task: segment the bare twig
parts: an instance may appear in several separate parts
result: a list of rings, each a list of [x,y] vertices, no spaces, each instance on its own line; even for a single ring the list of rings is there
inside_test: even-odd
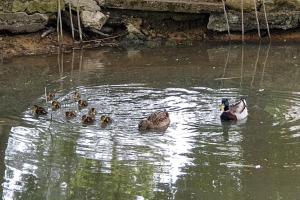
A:
[[[70,19],[71,27],[73,42],[75,38],[74,33],[74,32],[73,17],[71,9],[71,4],[69,1],[69,11]]]
[[[223,6],[224,14],[226,21],[227,25],[227,29],[229,38],[231,38],[230,29],[228,17],[226,9],[225,2],[226,1],[222,0]]]
[[[254,2],[255,13],[256,17],[257,25],[257,29],[259,38],[261,38],[260,27],[258,15],[257,8],[256,0],[253,0]]]
[[[79,5],[79,0],[77,2],[77,15],[78,27],[80,39],[81,43],[82,41],[82,32],[80,20],[80,14],[79,9],[80,3]]]
[[[58,10],[59,16],[60,30],[61,39],[63,42],[63,32],[62,23],[61,8],[61,4],[60,0],[58,0]]]
[[[267,29],[268,34],[269,38],[271,38],[269,26],[268,21],[266,10],[265,5],[265,0],[261,1],[263,2],[263,7],[265,18]]]
[[[244,9],[243,0],[241,0],[241,13],[242,27],[242,40],[244,43]]]

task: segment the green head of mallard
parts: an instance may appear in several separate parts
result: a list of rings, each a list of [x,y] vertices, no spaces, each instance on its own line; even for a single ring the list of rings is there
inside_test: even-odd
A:
[[[222,98],[222,102],[220,106],[219,106],[221,111],[223,111],[221,112],[229,110],[229,104],[230,106],[229,101],[227,98]]]

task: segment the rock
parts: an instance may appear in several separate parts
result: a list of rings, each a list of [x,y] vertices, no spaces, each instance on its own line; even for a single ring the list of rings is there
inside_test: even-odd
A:
[[[14,0],[12,4],[12,12],[26,12],[27,14],[38,13],[53,13],[57,12],[57,0],[26,0],[24,3],[24,0]],[[64,0],[60,0],[61,4],[61,9],[64,9]]]
[[[0,13],[0,31],[8,31],[12,33],[25,33],[35,32],[44,29],[48,22],[48,16],[45,14],[40,14],[36,13],[31,15],[29,15],[24,12],[20,12],[16,13]]]
[[[98,11],[94,12],[88,11],[82,11],[80,16],[81,18],[82,23],[85,28],[93,28],[91,29],[101,30],[102,26],[104,25],[108,18],[107,16],[102,13]]]
[[[100,11],[101,9],[99,5],[97,4],[96,0],[80,0],[79,2],[80,6],[79,6],[80,11]],[[78,0],[65,0],[66,5],[68,6],[70,2],[72,10],[77,10],[77,6]]]
[[[298,27],[298,22],[300,19],[300,14],[297,12],[289,12],[288,14],[285,12],[280,12],[276,13],[268,13],[268,20],[270,29],[282,29],[284,30]],[[210,15],[209,20],[207,27],[210,31],[211,30],[222,32],[227,31],[227,26],[225,18],[223,14],[219,13],[215,13]],[[228,14],[228,18],[231,31],[241,31],[241,13],[234,11],[230,11]],[[253,30],[257,30],[257,25],[255,15],[255,13],[244,13],[244,25],[245,31]],[[260,29],[267,29],[265,22],[264,13],[258,12],[259,19],[260,25]]]
[[[300,9],[300,0],[265,0],[266,11],[269,12],[273,12],[285,10],[285,11],[298,10]],[[260,11],[263,11],[263,9],[261,6]]]
[[[240,11],[241,9],[241,0],[226,0],[226,7],[227,5],[230,9]],[[252,0],[243,0],[243,8],[245,12],[250,12],[255,9],[254,1]],[[260,4],[260,2],[256,0],[257,2],[257,6],[261,5]]]
[[[105,1],[107,0],[96,0],[99,6],[101,6],[105,5]]]

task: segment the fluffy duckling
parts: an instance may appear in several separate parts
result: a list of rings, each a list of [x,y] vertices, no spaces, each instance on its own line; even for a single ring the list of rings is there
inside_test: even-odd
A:
[[[91,108],[88,113],[90,116],[95,116],[97,113],[96,108]]]
[[[243,98],[242,98],[237,102],[231,105],[229,104],[229,100],[225,98],[222,99],[222,104],[220,105],[222,113],[220,117],[222,121],[223,120],[231,120],[235,121],[245,119],[248,115],[247,104],[245,99]]]
[[[59,109],[61,106],[60,102],[54,100],[53,102],[52,100],[51,106],[52,104],[52,109],[55,110]]]
[[[79,92],[78,93],[77,91],[73,93],[73,99],[76,101],[80,100],[81,96]]]
[[[47,100],[50,101],[54,99],[55,95],[54,93],[48,92],[47,96]]]
[[[78,107],[81,108],[87,107],[88,105],[87,101],[83,100],[79,100],[78,103]]]
[[[169,113],[168,112],[164,110],[165,111],[158,111],[153,113],[146,118],[140,121],[140,122],[138,125],[138,129],[141,131],[149,130],[154,129],[163,130],[167,129],[170,123]]]
[[[69,119],[75,118],[77,116],[75,111],[66,111],[65,114],[66,118]]]
[[[95,119],[94,117],[87,115],[83,115],[81,119],[82,124],[84,124],[89,125],[94,123]]]
[[[46,115],[47,113],[47,112],[44,108],[37,105],[34,105],[32,108],[32,110],[33,114],[38,115]]]
[[[103,128],[112,123],[112,118],[108,116],[103,116],[105,115],[101,116],[100,120],[101,126],[102,128],[103,126]]]

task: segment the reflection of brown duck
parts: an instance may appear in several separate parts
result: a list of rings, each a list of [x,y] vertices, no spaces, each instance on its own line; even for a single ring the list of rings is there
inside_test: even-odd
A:
[[[78,93],[77,91],[73,93],[73,99],[76,101],[80,100],[81,96],[79,92]]]
[[[47,100],[50,101],[54,99],[55,95],[54,93],[48,92],[47,96]]]
[[[54,100],[53,102],[52,100],[51,106],[52,104],[52,109],[56,110],[60,108],[61,106],[60,102]]]
[[[97,113],[96,108],[91,108],[88,113],[90,116],[95,116]]]
[[[67,111],[66,110],[65,115],[67,119],[71,119],[76,117],[76,112],[74,111]]]
[[[108,125],[112,123],[112,118],[108,116],[103,116],[105,115],[101,116],[100,121],[102,127],[106,127]]]
[[[46,115],[47,113],[47,112],[44,108],[37,105],[34,105],[32,108],[32,110],[33,114],[38,115]]]
[[[83,115],[81,121],[82,123],[87,125],[92,124],[94,123],[95,119],[94,117],[87,115]]]
[[[155,112],[150,115],[145,119],[141,120],[138,126],[138,129],[141,131],[155,129],[161,129],[159,130],[167,129],[170,123],[169,113],[166,111],[157,111],[159,112]]]
[[[88,106],[88,105],[87,101],[83,100],[79,100],[78,103],[79,108],[83,108]]]

